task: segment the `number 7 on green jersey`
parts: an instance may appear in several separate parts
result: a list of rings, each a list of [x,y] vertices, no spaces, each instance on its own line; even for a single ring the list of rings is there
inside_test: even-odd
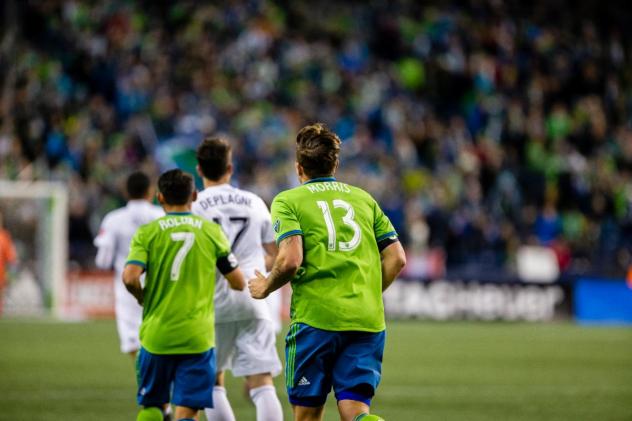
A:
[[[186,256],[191,249],[194,243],[195,239],[195,234],[190,232],[175,232],[170,234],[171,240],[174,241],[183,241],[183,244],[177,253],[172,264],[171,269],[171,281],[178,281],[180,274],[180,270],[183,262]]]

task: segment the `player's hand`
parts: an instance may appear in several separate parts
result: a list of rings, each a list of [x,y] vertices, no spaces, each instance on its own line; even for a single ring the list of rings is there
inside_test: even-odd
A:
[[[262,299],[266,298],[269,294],[267,291],[267,278],[260,272],[256,269],[255,274],[256,276],[248,281],[248,286],[251,296],[256,299]]]

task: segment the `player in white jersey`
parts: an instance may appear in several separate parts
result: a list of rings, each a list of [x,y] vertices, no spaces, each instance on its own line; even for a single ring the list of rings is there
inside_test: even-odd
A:
[[[218,374],[213,394],[214,408],[205,410],[209,421],[233,421],[235,418],[224,388],[224,370],[231,370],[234,376],[245,377],[250,396],[256,407],[257,421],[275,421],[283,419],[282,409],[274,388],[272,378],[280,373],[281,365],[275,346],[276,332],[267,302],[252,299],[248,291],[235,291],[230,289],[226,280],[221,278],[216,281],[215,303],[217,370]],[[200,193],[192,208],[193,213],[216,222],[221,225],[231,243],[231,247],[246,278],[254,276],[255,270],[261,271],[270,266],[277,252],[269,211],[263,200],[253,193],[238,189],[229,184],[233,172],[231,147],[226,141],[215,138],[204,139],[197,150],[198,172],[203,179],[205,189]]]
[[[114,283],[115,299],[115,311],[121,351],[135,357],[136,353],[140,347],[139,336],[139,330],[142,318],[142,308],[135,299],[126,289],[122,281],[122,273],[129,251],[130,242],[138,227],[164,215],[163,209],[150,203],[153,193],[148,176],[141,172],[134,172],[128,177],[126,185],[129,200],[126,206],[110,212],[104,217],[98,234],[94,241],[98,251],[95,261],[98,268],[107,269],[114,267],[115,271]]]

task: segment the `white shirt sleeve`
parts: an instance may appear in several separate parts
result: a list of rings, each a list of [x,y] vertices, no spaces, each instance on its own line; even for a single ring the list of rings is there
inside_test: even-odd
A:
[[[95,261],[96,266],[101,269],[109,269],[113,266],[116,249],[116,242],[114,224],[110,215],[106,215],[101,225],[98,235],[94,240],[94,244],[98,249]]]
[[[262,244],[272,243],[276,242],[275,241],[275,237],[274,233],[271,219],[271,215],[264,201],[261,198],[260,201],[261,213],[263,220],[261,227],[262,231],[261,232]]]

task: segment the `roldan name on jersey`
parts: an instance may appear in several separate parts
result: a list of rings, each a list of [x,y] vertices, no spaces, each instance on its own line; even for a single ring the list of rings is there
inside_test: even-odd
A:
[[[178,217],[170,217],[158,220],[161,230],[164,230],[168,228],[177,227],[177,226],[185,224],[194,226],[195,228],[202,229],[202,220],[193,218],[189,216],[180,216]]]

